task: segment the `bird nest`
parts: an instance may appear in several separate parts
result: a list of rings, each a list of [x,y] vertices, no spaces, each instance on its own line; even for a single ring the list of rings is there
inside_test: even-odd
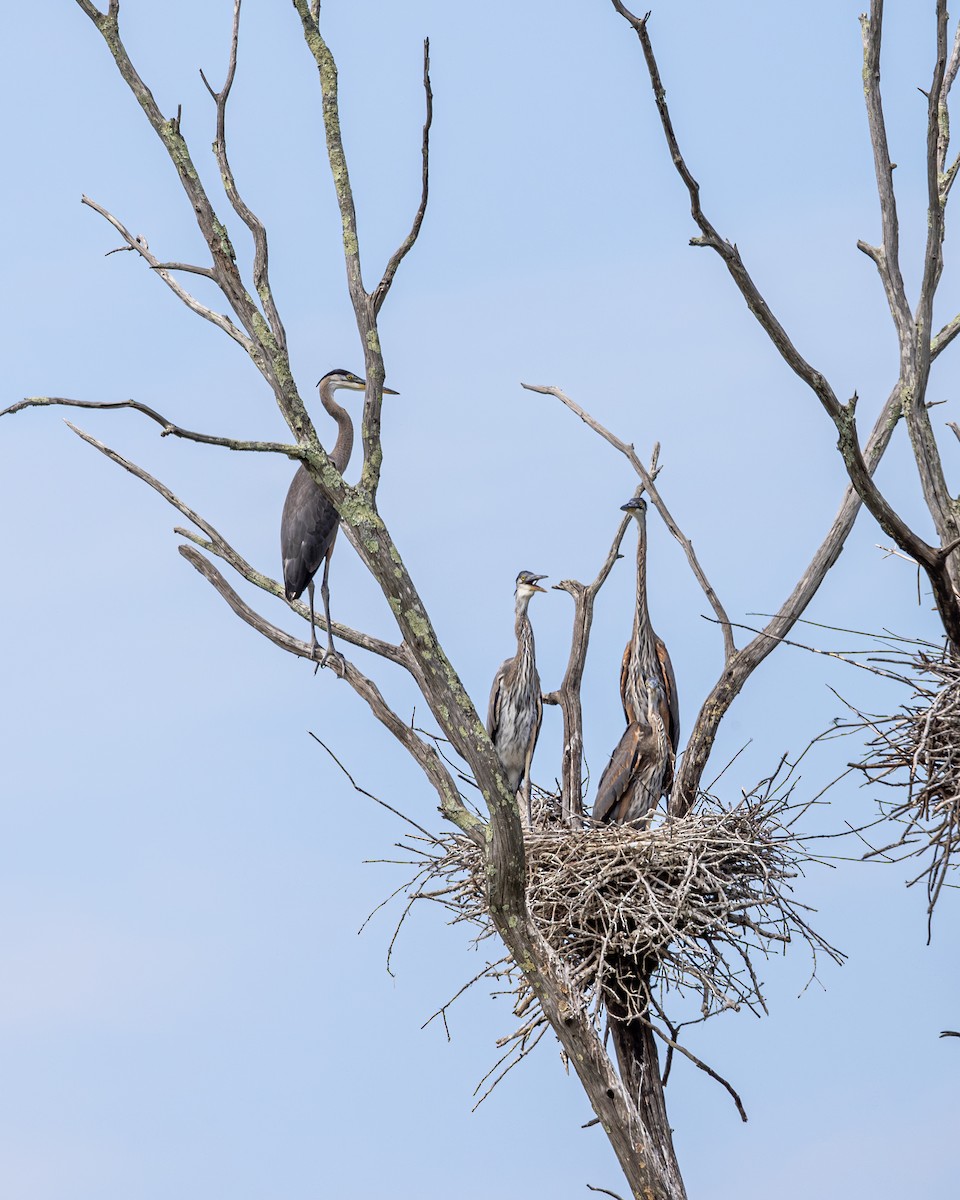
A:
[[[895,669],[883,672],[910,688],[910,698],[892,715],[865,714],[854,708],[859,720],[857,727],[872,734],[863,760],[852,765],[863,773],[869,783],[892,790],[880,801],[884,817],[898,822],[903,828],[894,842],[871,851],[870,856],[922,859],[923,868],[909,883],[926,882],[929,916],[956,868],[956,852],[960,843],[960,663],[921,643],[913,651],[883,659],[887,666]]]
[[[741,1006],[766,1011],[755,962],[799,938],[816,954],[822,950],[838,961],[842,958],[807,923],[808,909],[793,898],[793,884],[810,858],[789,823],[795,815],[788,800],[769,783],[730,808],[705,795],[695,813],[648,830],[615,825],[571,830],[561,823],[557,797],[536,794],[534,828],[525,835],[528,907],[541,933],[558,958],[572,990],[600,1030],[606,1012],[623,1019],[659,1020],[674,1033],[678,1027],[664,1009],[671,994],[696,998],[694,1022]],[[420,870],[408,889],[408,909],[419,898],[444,904],[453,923],[466,922],[476,927],[479,944],[495,933],[486,903],[484,852],[458,832],[405,842]],[[489,962],[470,983],[493,978],[512,999],[522,1026],[499,1043],[522,1057],[544,1030],[545,1019],[518,969],[508,957]]]

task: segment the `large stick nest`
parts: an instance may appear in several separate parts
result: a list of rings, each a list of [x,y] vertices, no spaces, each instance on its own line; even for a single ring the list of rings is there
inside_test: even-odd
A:
[[[669,994],[696,995],[700,1019],[745,1005],[755,1011],[766,1010],[755,962],[800,937],[815,956],[821,949],[838,961],[842,957],[808,926],[807,909],[792,897],[792,884],[810,857],[789,825],[797,813],[771,781],[729,809],[707,796],[693,815],[646,830],[620,826],[571,830],[560,823],[558,798],[541,793],[535,796],[535,829],[526,834],[527,903],[539,929],[560,960],[572,988],[600,1029],[605,1011],[619,1018],[659,1019],[674,1034],[677,1026],[664,1009]],[[406,843],[420,869],[408,892],[410,904],[421,898],[439,901],[451,912],[453,923],[466,921],[477,927],[478,943],[495,933],[485,900],[483,852],[457,832],[426,839],[412,838]],[[515,965],[503,958],[489,963],[471,982],[493,977],[515,998],[515,1011],[524,1024],[501,1042],[522,1056],[543,1031],[545,1020]]]
[[[940,654],[931,646],[881,660],[894,669],[883,672],[910,688],[910,698],[892,715],[865,714],[854,709],[860,719],[858,727],[873,733],[863,760],[852,765],[865,774],[867,781],[893,790],[892,796],[880,801],[885,816],[902,824],[902,831],[894,842],[871,852],[876,855],[898,858],[921,858],[924,869],[909,883],[926,882],[929,915],[957,866],[955,854],[960,842],[960,662]]]

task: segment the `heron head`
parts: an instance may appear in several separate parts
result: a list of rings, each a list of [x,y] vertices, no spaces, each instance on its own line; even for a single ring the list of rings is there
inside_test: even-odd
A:
[[[333,391],[341,389],[364,391],[366,387],[365,380],[349,370],[338,368],[329,372],[318,381],[318,388],[326,385],[327,391]],[[383,387],[383,394],[395,395],[400,394],[391,389]]]
[[[621,510],[638,517],[646,512],[647,506],[646,502],[643,497],[638,495],[633,497],[621,506]]]
[[[538,575],[528,571],[524,570],[518,574],[516,581],[516,589],[518,595],[532,596],[536,592],[545,592],[544,588],[538,586],[540,580],[547,577],[544,575]]]

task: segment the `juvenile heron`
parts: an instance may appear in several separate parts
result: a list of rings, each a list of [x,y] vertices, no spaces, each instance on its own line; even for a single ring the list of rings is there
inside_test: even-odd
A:
[[[530,794],[530,766],[542,719],[542,706],[540,682],[536,667],[533,631],[527,612],[532,595],[546,590],[537,585],[545,576],[521,570],[516,579],[515,629],[517,640],[517,654],[504,662],[495,675],[491,690],[487,721],[487,731],[497,752],[510,792],[515,795],[524,781],[524,806],[520,809],[529,828],[532,823],[532,808]]]
[[[659,782],[660,790],[648,806],[655,807],[661,794],[668,793],[672,785],[674,760],[679,737],[679,716],[676,682],[671,662],[663,641],[655,634],[650,621],[647,599],[646,570],[647,545],[646,526],[646,502],[640,497],[635,497],[620,507],[636,518],[638,528],[636,606],[632,637],[625,650],[622,662],[620,687],[627,728],[604,773],[594,806],[594,819],[600,821],[635,819],[644,814],[634,811],[629,818],[615,815],[619,808],[618,802],[626,794],[627,782],[619,776],[630,767],[635,774],[647,775],[646,763],[651,755],[656,759],[660,756],[658,731],[661,727],[669,750],[663,772],[655,764],[645,785],[646,793]],[[619,781],[615,790],[614,779]]]
[[[314,576],[323,562],[321,589],[329,644],[320,662],[325,663],[334,652],[330,618],[328,578],[330,559],[339,526],[339,517],[336,510],[310,475],[305,465],[301,464],[293,478],[284,503],[281,524],[281,547],[285,593],[287,600],[298,599],[306,588],[309,596],[311,627],[311,651],[314,656],[319,649],[315,629],[314,594]],[[337,423],[338,433],[335,445],[328,457],[341,473],[346,469],[352,452],[354,437],[353,423],[349,414],[334,398],[334,393],[341,389],[363,391],[366,385],[364,380],[350,371],[337,369],[327,373],[318,383],[321,404]],[[383,394],[398,394],[384,386]]]
[[[664,791],[668,790],[673,770],[674,752],[668,738],[662,715],[662,709],[665,699],[659,677],[650,677],[647,681],[647,711],[642,720],[630,722],[600,779],[593,815],[596,821],[619,824],[638,822],[654,809]]]

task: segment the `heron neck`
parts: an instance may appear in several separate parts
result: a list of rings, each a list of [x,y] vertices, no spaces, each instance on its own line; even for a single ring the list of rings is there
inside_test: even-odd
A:
[[[636,603],[633,644],[635,654],[641,663],[651,662],[655,652],[654,639],[649,613],[647,596],[646,575],[647,540],[645,514],[638,519],[637,573],[636,578]]]
[[[341,474],[346,469],[352,453],[354,438],[354,429],[352,420],[347,410],[337,403],[334,397],[334,389],[327,380],[323,380],[319,390],[321,402],[326,411],[337,422],[338,434],[333,450],[329,454],[330,460]]]
[[[527,611],[531,597],[527,596],[517,597],[515,615],[515,630],[518,648],[518,657],[528,658],[532,661],[534,653],[534,642],[532,626]]]

